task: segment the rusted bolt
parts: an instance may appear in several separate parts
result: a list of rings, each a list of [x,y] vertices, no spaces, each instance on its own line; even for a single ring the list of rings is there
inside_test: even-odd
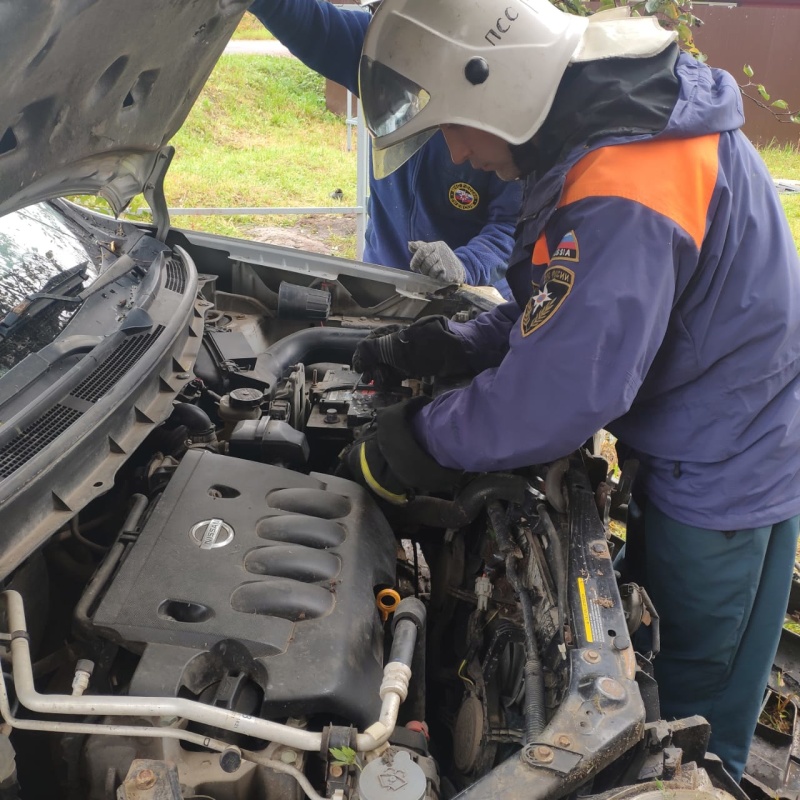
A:
[[[338,765],[330,765],[329,772],[330,776],[334,778],[338,778],[342,776],[343,770],[342,766]]]
[[[593,650],[588,650],[583,654],[583,658],[587,663],[594,664],[598,663],[600,660],[600,655],[597,651]]]
[[[556,744],[562,747],[567,748],[571,746],[571,740],[568,736],[564,734],[559,734],[556,739]]]
[[[150,769],[143,769],[138,772],[135,778],[135,785],[137,789],[151,789],[156,783],[157,777],[154,771]]]
[[[554,757],[553,751],[550,747],[539,745],[533,749],[533,757],[538,761],[544,763],[549,763],[553,761]]]
[[[605,555],[606,551],[605,545],[601,543],[595,543],[590,546],[592,552],[597,555]]]
[[[612,678],[608,677],[603,677],[598,680],[597,685],[599,692],[611,700],[618,701],[624,700],[626,695],[624,687],[619,682]]]

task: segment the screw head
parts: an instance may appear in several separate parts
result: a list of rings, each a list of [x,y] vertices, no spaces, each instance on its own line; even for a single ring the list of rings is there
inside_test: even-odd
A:
[[[560,734],[556,739],[556,743],[561,747],[565,747],[566,748],[571,746],[571,740],[568,736],[564,734]]]
[[[157,776],[153,770],[147,768],[139,771],[135,777],[135,786],[139,789],[147,789],[151,788],[156,784]]]
[[[593,650],[589,650],[583,653],[583,659],[588,663],[593,664],[597,664],[600,660],[600,655],[597,651]]]
[[[554,757],[554,753],[552,749],[544,745],[536,745],[531,749],[530,754],[534,760],[543,763],[549,763],[553,761]]]

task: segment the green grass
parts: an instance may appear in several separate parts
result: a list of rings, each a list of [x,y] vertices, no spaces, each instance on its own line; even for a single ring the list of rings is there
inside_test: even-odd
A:
[[[780,178],[792,180],[800,180],[800,151],[796,148],[790,146],[776,147],[772,146],[761,149],[761,154],[765,161],[771,174],[775,178]],[[800,253],[800,194],[781,194],[781,201],[787,216],[794,240]]]
[[[245,14],[233,35],[232,39],[259,40],[273,40],[275,37],[251,14],[248,12]]]
[[[323,79],[292,58],[235,55],[222,57],[183,127],[173,141],[177,151],[164,187],[170,207],[305,206],[337,206],[328,196],[336,187],[345,190],[345,205],[355,205],[356,152],[346,150],[346,127],[342,119],[325,110]],[[294,217],[206,217],[174,216],[172,224],[236,236],[247,236],[247,229],[255,225],[293,225]],[[354,254],[354,246],[338,249],[342,254]]]

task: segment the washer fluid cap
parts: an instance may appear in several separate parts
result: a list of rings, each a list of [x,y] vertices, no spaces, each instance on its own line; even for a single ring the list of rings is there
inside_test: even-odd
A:
[[[389,749],[383,756],[372,760],[360,774],[358,788],[360,800],[421,800],[425,799],[427,788],[427,779],[422,769],[411,757],[409,751]]]

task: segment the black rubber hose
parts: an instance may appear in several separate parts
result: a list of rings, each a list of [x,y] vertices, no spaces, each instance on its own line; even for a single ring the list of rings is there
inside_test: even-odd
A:
[[[411,667],[414,654],[418,639],[418,633],[423,633],[425,629],[427,613],[424,604],[418,598],[408,597],[401,600],[394,613],[392,624],[393,639],[390,652],[389,661],[397,661]]]
[[[504,507],[495,501],[488,504],[487,511],[499,548],[506,556],[506,575],[519,600],[523,621],[526,660],[524,668],[526,745],[535,742],[545,727],[545,692],[543,668],[539,651],[532,603],[527,589],[523,586],[516,569],[517,550],[510,533]]]
[[[273,385],[281,378],[286,370],[294,364],[320,362],[351,363],[357,344],[368,335],[371,329],[363,328],[314,327],[298,331],[283,338],[266,349],[259,364],[274,376]]]
[[[203,410],[197,406],[189,403],[179,403],[174,406],[169,419],[169,423],[175,423],[178,425],[184,425],[191,431],[195,433],[203,433],[214,430],[214,426],[208,414]]]
[[[135,530],[142,518],[148,506],[148,500],[146,496],[141,494],[134,494],[132,507],[122,527],[119,537],[104,560],[98,568],[76,606],[74,612],[74,623],[76,630],[87,638],[91,638],[93,634],[93,628],[90,616],[94,603],[110,578],[128,546],[123,540],[126,534]]]
[[[431,497],[419,497],[408,504],[406,511],[409,521],[432,527],[447,528],[460,528],[473,521],[488,503],[500,500],[512,503],[520,504],[524,501],[529,484],[522,476],[495,473],[476,478],[452,501]]]
[[[417,636],[417,629],[415,624],[410,620],[402,620],[395,628],[391,648],[389,660],[395,662],[399,662],[411,667],[416,646]]]

